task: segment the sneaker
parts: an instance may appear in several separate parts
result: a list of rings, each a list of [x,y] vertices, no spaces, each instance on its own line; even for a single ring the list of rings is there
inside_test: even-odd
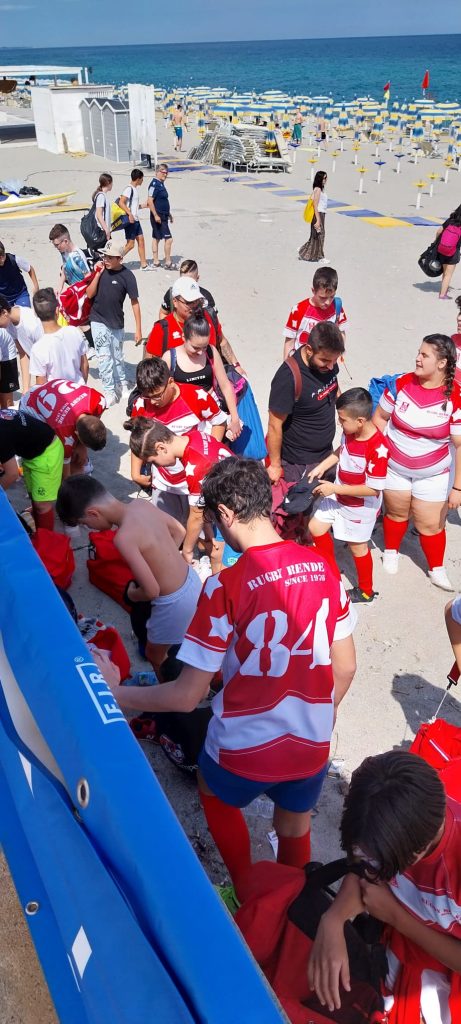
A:
[[[125,384],[124,384],[119,393],[120,399],[125,398],[129,398],[133,389],[134,388],[127,383]]]
[[[446,591],[453,592],[455,588],[452,585],[447,575],[445,568],[442,566],[440,567],[436,567],[432,570],[429,570],[428,574],[432,584],[441,589]]]
[[[382,559],[383,568],[387,573],[392,575],[397,574],[398,570],[399,553],[395,550],[391,549],[385,549],[383,555],[383,561]]]
[[[147,263],[146,266],[139,268],[143,271],[154,271],[155,267],[151,264]]]
[[[353,603],[361,603],[368,604],[373,603],[375,599],[378,595],[378,592],[371,591],[373,593],[368,594],[356,586],[348,590],[347,593],[349,600]]]
[[[106,408],[109,408],[115,405],[120,400],[114,392],[111,393],[107,391],[104,395],[106,403]]]
[[[85,465],[82,470],[83,474],[90,475],[92,474],[94,470],[94,466],[90,459],[87,459],[87,461]]]

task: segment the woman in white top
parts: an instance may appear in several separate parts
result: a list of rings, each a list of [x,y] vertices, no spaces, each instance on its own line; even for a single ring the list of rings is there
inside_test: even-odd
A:
[[[299,259],[314,262],[329,262],[324,255],[325,225],[325,216],[328,203],[328,199],[325,189],[327,178],[326,172],[318,171],[315,176],[313,184],[313,191],[312,196],[314,208],[314,214],[311,225],[311,231],[309,239],[299,250]]]
[[[106,234],[106,238],[109,239],[111,235],[111,201],[110,194],[113,184],[113,177],[108,173],[102,173],[99,178],[99,184],[92,197],[92,202],[96,202],[96,219],[101,228]]]

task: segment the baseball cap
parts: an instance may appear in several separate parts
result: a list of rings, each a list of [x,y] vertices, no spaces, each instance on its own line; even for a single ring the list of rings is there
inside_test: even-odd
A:
[[[111,238],[107,241],[105,247],[99,250],[102,254],[115,257],[123,257],[126,242],[120,242]]]
[[[183,276],[176,280],[172,287],[172,298],[182,297],[185,301],[190,302],[198,300],[204,300],[199,286],[197,282],[191,278],[186,276]]]

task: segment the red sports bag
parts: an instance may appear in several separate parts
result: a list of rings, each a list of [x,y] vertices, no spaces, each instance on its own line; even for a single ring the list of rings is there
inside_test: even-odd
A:
[[[122,682],[131,675],[130,659],[119,633],[112,625],[107,625],[95,618],[79,615],[77,624],[82,637],[89,647],[93,646],[109,655],[111,660],[119,669]]]
[[[92,271],[81,280],[63,289],[58,298],[59,310],[68,322],[70,326],[78,327],[87,325],[89,321],[92,302],[86,295],[86,290],[96,275],[96,271]]]
[[[75,569],[75,561],[69,537],[63,534],[39,526],[36,531],[31,537],[31,541],[36,551],[55,584],[65,590],[70,587]]]
[[[126,591],[129,583],[133,581],[133,573],[116,548],[114,542],[114,530],[98,531],[89,532],[89,556],[87,563],[90,582],[100,590],[112,598],[127,611],[131,611],[131,606],[126,600]]]

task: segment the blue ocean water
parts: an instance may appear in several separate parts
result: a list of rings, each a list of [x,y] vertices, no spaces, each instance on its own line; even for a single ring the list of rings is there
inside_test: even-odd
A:
[[[381,98],[384,84],[391,79],[391,98],[402,100],[421,97],[421,83],[426,67],[430,72],[429,95],[438,100],[461,99],[461,35],[436,35],[430,36],[232,42],[124,46],[47,48],[0,48],[0,63],[5,64],[63,64],[92,66],[92,81],[120,84],[131,82],[149,83],[165,88],[204,85],[257,91],[280,89],[292,94],[331,94],[338,100],[366,94]]]

